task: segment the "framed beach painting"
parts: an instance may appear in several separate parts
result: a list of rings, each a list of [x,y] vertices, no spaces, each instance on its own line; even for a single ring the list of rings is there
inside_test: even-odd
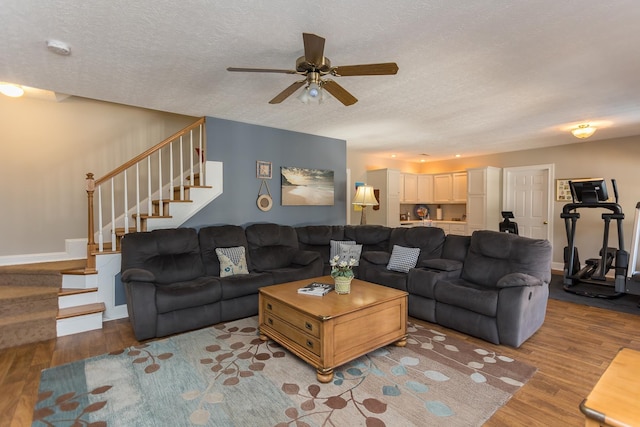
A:
[[[316,206],[327,205],[334,205],[334,171],[330,170],[299,168],[297,167],[281,167],[281,184],[282,206],[299,206],[312,205]]]

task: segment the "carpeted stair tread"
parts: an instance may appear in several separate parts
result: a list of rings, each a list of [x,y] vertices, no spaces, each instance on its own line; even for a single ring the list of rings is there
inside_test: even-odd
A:
[[[58,292],[56,288],[50,287],[0,286],[0,320],[9,317],[25,313],[33,315],[38,312],[45,311],[56,310],[58,306]]]
[[[73,260],[27,264],[4,266],[0,266],[0,286],[49,286],[59,288],[62,282],[62,275],[60,271],[84,268],[87,264],[85,259]]]
[[[57,330],[55,318],[57,313],[57,306],[55,309],[33,313],[24,313],[12,316],[0,318],[0,349],[12,347],[30,343],[43,341],[56,338],[57,334]]]

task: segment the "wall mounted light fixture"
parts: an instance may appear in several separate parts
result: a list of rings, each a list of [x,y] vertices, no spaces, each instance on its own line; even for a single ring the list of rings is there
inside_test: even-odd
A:
[[[0,82],[0,93],[10,97],[20,97],[24,94],[24,90],[21,86],[9,83],[4,82]]]

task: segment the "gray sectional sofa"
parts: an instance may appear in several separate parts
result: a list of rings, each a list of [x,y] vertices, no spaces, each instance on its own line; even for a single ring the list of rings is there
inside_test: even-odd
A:
[[[407,291],[410,316],[445,326],[494,343],[518,347],[542,325],[545,316],[551,270],[551,246],[548,241],[489,231],[475,231],[472,236],[445,235],[441,229],[434,227],[395,228],[373,225],[349,226],[316,226],[293,227],[274,224],[253,224],[244,228],[234,225],[209,226],[196,230],[186,228],[127,234],[122,240],[122,275],[130,318],[136,337],[140,340],[171,334],[257,314],[259,287],[330,274],[329,261],[332,245],[336,248],[345,242],[362,247],[356,276],[361,279]],[[230,247],[244,248],[247,272],[221,277],[220,251]],[[395,250],[409,250],[418,255],[414,268],[394,268]]]

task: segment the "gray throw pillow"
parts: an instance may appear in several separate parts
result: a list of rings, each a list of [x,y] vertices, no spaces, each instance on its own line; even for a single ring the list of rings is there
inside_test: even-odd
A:
[[[410,269],[415,268],[420,254],[420,248],[411,248],[394,245],[390,259],[386,269],[404,273],[408,273]]]
[[[329,260],[333,259],[336,255],[340,255],[340,245],[354,245],[357,243],[354,241],[346,241],[330,240],[330,256]]]
[[[351,258],[355,259],[355,263],[354,266],[358,266],[362,250],[362,245],[354,244],[348,243],[350,244],[339,244],[340,249],[339,253],[340,261],[344,261],[348,263]]]

